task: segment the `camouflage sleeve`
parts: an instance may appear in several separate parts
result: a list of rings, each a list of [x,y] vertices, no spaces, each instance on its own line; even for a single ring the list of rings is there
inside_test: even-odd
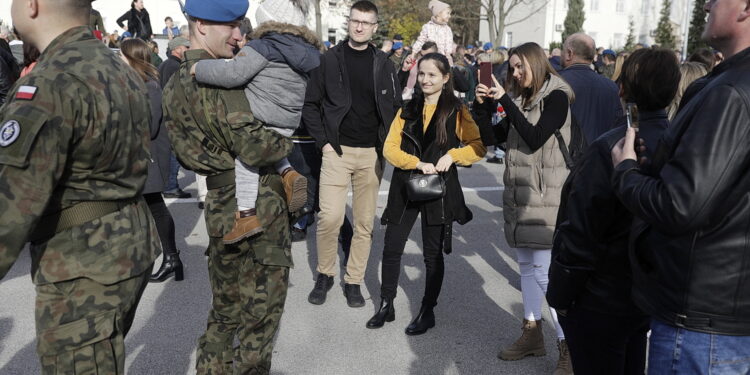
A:
[[[235,136],[229,138],[231,152],[246,164],[257,167],[271,166],[289,155],[293,146],[291,139],[265,127],[259,120],[255,119],[249,110],[249,106],[243,92],[239,90],[224,91],[223,97],[226,121]]]
[[[67,158],[69,143],[72,137],[72,126],[65,121],[73,115],[53,111],[57,108],[67,108],[72,111],[74,100],[68,97],[63,98],[59,90],[43,89],[52,86],[52,82],[43,82],[31,78],[20,83],[11,94],[9,101],[0,111],[0,213],[0,262],[0,280],[5,276],[15,261],[43,212],[62,174]],[[66,106],[58,105],[63,101],[67,102]]]

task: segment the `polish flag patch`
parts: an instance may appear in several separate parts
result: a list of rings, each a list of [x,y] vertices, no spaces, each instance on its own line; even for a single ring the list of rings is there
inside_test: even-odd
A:
[[[37,87],[33,86],[21,86],[16,94],[15,99],[26,100],[32,100],[34,97],[37,90]]]

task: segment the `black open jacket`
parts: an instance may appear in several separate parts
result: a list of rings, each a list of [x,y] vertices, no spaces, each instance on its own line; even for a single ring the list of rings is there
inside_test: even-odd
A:
[[[462,225],[472,220],[472,213],[466,205],[458,177],[457,167],[454,163],[450,169],[442,174],[445,180],[445,196],[439,199],[419,202],[410,202],[406,192],[406,182],[412,174],[421,173],[417,170],[405,170],[394,168],[389,191],[387,206],[381,218],[381,224],[399,225],[407,206],[416,205],[420,207],[420,212],[426,219],[428,225],[445,225],[448,234],[443,245],[443,251],[447,253],[451,252],[450,237],[451,224],[455,221]],[[405,121],[402,137],[401,149],[405,152],[419,157],[422,162],[434,164],[451,149],[460,147],[460,141],[456,134],[456,119],[458,114],[455,110],[446,122],[447,143],[441,146],[436,143],[436,131],[437,113],[433,116],[428,128],[424,131],[422,116],[423,108],[423,100],[413,100],[404,106],[401,116]]]
[[[616,166],[612,182],[615,192],[624,204],[637,218],[631,237],[631,263],[634,281],[633,297],[638,306],[654,317],[670,325],[700,332],[730,335],[750,335],[750,192],[750,125],[750,47],[717,66],[694,94],[687,97],[654,153],[653,164],[655,174],[643,173],[635,161],[627,160]]]
[[[344,43],[348,43],[348,38],[332,48],[321,56],[321,62],[319,67],[311,72],[310,79],[308,83],[302,115],[302,121],[320,149],[329,142],[340,156],[342,152],[339,137],[339,127],[352,106],[351,91],[344,55]],[[380,124],[376,149],[382,156],[382,147],[396,113],[401,106],[401,90],[394,67],[387,54],[371,45],[369,48],[373,55],[374,83],[374,95],[379,116]]]

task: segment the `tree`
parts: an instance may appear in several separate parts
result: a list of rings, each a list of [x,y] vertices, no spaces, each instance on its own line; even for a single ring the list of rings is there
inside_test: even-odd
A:
[[[628,34],[624,48],[624,50],[629,51],[633,49],[635,45],[635,30],[634,21],[631,16],[629,23],[629,34]]]
[[[452,3],[457,4],[463,3],[467,6],[480,11],[467,16],[455,15],[456,20],[467,19],[471,22],[475,22],[480,21],[479,14],[483,9],[487,19],[490,33],[490,42],[497,46],[501,46],[506,27],[523,22],[537,14],[546,7],[550,0],[453,0]],[[508,17],[513,15],[512,19]]]
[[[707,48],[708,44],[702,40],[702,34],[704,30],[706,21],[706,13],[704,9],[706,0],[695,0],[693,11],[693,15],[689,29],[688,42],[688,53],[692,53],[699,48]]]
[[[583,0],[568,0],[568,11],[564,23],[564,31],[562,35],[563,42],[570,35],[583,31],[583,26],[585,19],[584,5]]]
[[[660,16],[656,31],[655,40],[661,47],[669,49],[675,48],[675,38],[672,25],[670,18],[671,7],[672,3],[671,0],[663,0]]]
[[[418,20],[414,14],[406,14],[398,18],[393,19],[389,22],[388,31],[391,35],[400,34],[404,39],[404,43],[407,45],[411,45],[417,38],[421,30],[423,23]],[[390,36],[385,38],[389,40]]]

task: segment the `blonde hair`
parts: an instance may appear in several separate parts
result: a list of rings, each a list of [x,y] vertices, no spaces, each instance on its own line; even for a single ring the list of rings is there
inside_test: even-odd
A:
[[[680,67],[681,77],[677,92],[671,104],[666,108],[670,122],[675,117],[683,96],[687,88],[696,80],[708,74],[708,71],[703,64],[696,62],[685,62]]]
[[[626,59],[628,58],[629,54],[627,53],[622,53],[617,56],[615,63],[615,66],[613,74],[611,78],[612,81],[617,81],[620,76],[622,72],[622,67]]]
[[[495,50],[491,52],[490,57],[490,62],[494,65],[499,65],[504,63],[506,59],[506,55],[502,52],[498,50]]]

